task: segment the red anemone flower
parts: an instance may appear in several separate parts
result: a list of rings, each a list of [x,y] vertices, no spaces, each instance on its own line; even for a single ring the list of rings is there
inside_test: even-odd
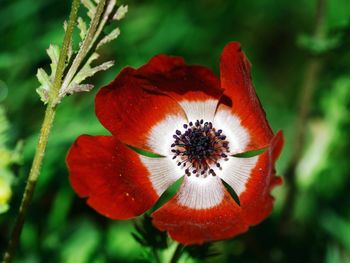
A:
[[[185,65],[183,58],[161,55],[155,56],[145,65],[137,69],[127,67],[108,85],[98,92],[95,103],[97,118],[111,132],[112,136],[97,136],[83,135],[79,137],[69,151],[67,159],[71,184],[80,197],[86,197],[89,205],[103,215],[113,219],[126,219],[140,215],[152,207],[163,193],[177,180],[184,177],[178,192],[173,198],[152,214],[153,224],[159,229],[168,232],[172,238],[184,244],[199,244],[205,242],[230,238],[247,230],[251,226],[259,223],[272,212],[273,198],[270,193],[274,185],[281,183],[281,179],[275,176],[274,164],[279,155],[283,145],[283,136],[280,131],[274,136],[253,87],[250,75],[250,64],[237,42],[230,42],[223,50],[220,67],[220,81],[208,68],[197,65]],[[262,154],[248,158],[237,157],[237,154],[263,148],[267,149]],[[232,187],[240,201],[236,202],[224,185],[223,180]],[[159,155],[156,157],[149,157],[138,153],[132,149],[138,148]]]

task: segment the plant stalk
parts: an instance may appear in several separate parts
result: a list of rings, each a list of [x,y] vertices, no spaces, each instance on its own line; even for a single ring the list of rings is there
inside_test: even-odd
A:
[[[181,256],[184,248],[184,245],[183,245],[179,243],[176,248],[172,257],[170,261],[170,263],[177,263]]]
[[[45,115],[42,126],[40,135],[31,169],[26,184],[21,203],[19,210],[11,236],[8,247],[4,255],[3,259],[3,263],[10,263],[12,260],[16,250],[19,240],[25,219],[29,206],[31,202],[36,184],[38,178],[48,139],[51,129],[52,125],[55,115],[56,109],[48,105],[46,109]]]
[[[77,20],[77,15],[80,4],[80,0],[73,0],[66,31],[65,33],[63,42],[62,47],[59,58],[56,72],[52,90],[50,93],[50,99],[51,105],[47,105],[55,108],[57,98],[60,90],[61,89],[62,81],[63,76],[68,53],[72,38],[73,31]]]
[[[306,132],[305,128],[307,123],[310,111],[310,106],[312,105],[312,101],[316,88],[319,76],[321,72],[323,64],[321,57],[311,57],[307,63],[299,101],[299,110],[296,125],[294,136],[294,142],[291,160],[287,168],[285,175],[285,180],[288,187],[286,192],[286,196],[282,210],[281,223],[280,227],[283,233],[288,229],[288,225],[290,221],[293,212],[297,194],[296,175],[296,169],[303,152]],[[326,0],[317,0],[315,23],[313,35],[313,39],[320,39],[324,38],[324,24],[326,8]]]
[[[69,19],[62,46],[59,58],[56,72],[52,90],[49,95],[49,101],[45,112],[45,116],[43,121],[37,146],[31,169],[28,177],[19,210],[11,236],[8,247],[3,256],[3,263],[10,263],[14,256],[20,237],[24,223],[33,195],[38,178],[40,174],[40,171],[45,153],[45,151],[55,116],[56,108],[53,103],[57,98],[60,89],[69,47],[72,37],[73,30],[77,19],[77,15],[80,2],[79,0],[73,0],[69,17]]]
[[[156,262],[157,263],[161,263],[161,261],[158,254],[157,250],[154,248],[152,248],[151,251],[153,255],[155,263]]]
[[[94,16],[92,20],[86,36],[85,37],[78,52],[78,53],[74,59],[71,66],[68,71],[62,84],[62,89],[60,91],[65,92],[70,82],[71,82],[84,59],[87,53],[89,52],[93,45],[95,40],[96,32],[98,29],[100,22],[105,6],[106,0],[100,0],[97,6],[95,15]]]

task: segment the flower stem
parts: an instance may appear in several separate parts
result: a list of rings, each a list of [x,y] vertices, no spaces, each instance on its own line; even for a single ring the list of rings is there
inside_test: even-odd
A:
[[[80,0],[73,0],[66,31],[63,42],[62,47],[59,58],[56,72],[53,84],[52,92],[51,90],[50,94],[50,98],[51,106],[49,102],[48,107],[54,107],[62,84],[62,79],[65,67],[67,56],[69,49],[69,47],[71,43],[73,31],[74,28],[76,23],[78,10],[80,5]]]
[[[76,56],[63,81],[62,85],[61,92],[65,92],[69,84],[72,80],[77,71],[87,54],[91,49],[96,39],[96,32],[98,29],[101,18],[102,15],[105,7],[106,0],[100,0],[97,6],[95,15],[94,16],[92,20],[86,36],[82,43],[77,55]]]
[[[306,68],[299,101],[299,111],[294,136],[294,141],[291,161],[288,166],[285,175],[285,180],[288,187],[286,193],[286,197],[283,205],[282,212],[280,230],[283,232],[289,228],[288,226],[293,212],[297,194],[296,175],[296,168],[303,153],[306,130],[305,128],[309,116],[310,108],[317,84],[319,76],[322,70],[323,62],[320,57],[311,57],[308,61]],[[315,23],[313,35],[313,38],[319,40],[324,38],[324,25],[326,14],[326,0],[317,0]]]
[[[170,261],[170,263],[177,263],[181,256],[184,248],[184,245],[183,245],[179,243],[176,248],[172,257]]]
[[[55,116],[56,108],[53,103],[56,100],[61,84],[62,77],[64,72],[65,64],[71,39],[77,16],[78,9],[80,4],[80,0],[73,0],[67,28],[64,38],[53,85],[53,89],[51,90],[49,102],[47,106],[44,119],[42,125],[38,143],[37,144],[36,150],[31,169],[28,177],[19,210],[11,236],[8,247],[3,256],[3,263],[10,263],[14,256],[19,240],[28,209],[31,202],[42,164],[49,136]]]
[[[155,263],[156,262],[157,263],[161,263],[161,261],[158,254],[157,250],[154,248],[152,248],[151,251],[153,255]]]
[[[3,259],[3,263],[7,263],[11,262],[16,250],[25,219],[32,198],[39,173],[42,161],[50,132],[55,115],[56,109],[48,105],[46,111],[44,119],[42,126],[39,140],[29,176],[27,181],[20,206],[18,215],[16,219],[15,224],[11,237],[8,248],[5,253]]]

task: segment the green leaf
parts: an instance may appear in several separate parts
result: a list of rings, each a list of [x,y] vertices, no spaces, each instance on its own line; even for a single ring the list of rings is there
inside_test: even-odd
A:
[[[41,99],[44,103],[47,103],[49,98],[49,91],[51,90],[52,86],[52,84],[50,78],[46,72],[41,68],[39,68],[36,75],[38,80],[41,84],[42,85],[38,88],[36,90],[39,95]]]
[[[128,7],[127,5],[123,6],[125,5],[121,5],[117,10],[114,16],[113,15],[113,20],[119,20],[123,19],[128,11]]]
[[[96,49],[98,49],[103,45],[114,40],[115,39],[120,35],[120,30],[121,29],[117,28],[115,29],[107,35],[101,39],[101,40],[98,44]]]
[[[222,180],[223,183],[226,188],[230,194],[231,196],[238,205],[240,206],[240,202],[239,198],[237,194],[231,186],[224,181]]]
[[[50,64],[51,72],[50,77],[46,72],[46,71],[41,68],[38,69],[36,76],[41,85],[36,90],[39,95],[41,99],[46,105],[47,101],[48,103],[49,93],[52,88],[53,83],[56,72],[59,57],[60,51],[59,52],[59,47],[55,45],[50,45],[48,49],[47,48],[47,53],[50,58],[51,62]]]
[[[242,158],[250,158],[261,154],[265,151],[266,151],[267,148],[261,148],[263,149],[254,150],[241,153],[236,154],[232,155],[235,157]]]
[[[58,62],[60,53],[60,49],[59,46],[51,44],[47,50],[46,49],[48,56],[49,56],[51,61],[50,65],[51,69],[51,73],[50,76],[52,82],[54,77],[55,76]]]
[[[187,253],[190,257],[201,261],[202,262],[204,260],[212,259],[220,254],[214,247],[212,243],[206,243],[202,245],[196,245],[186,246],[184,249],[185,253]]]
[[[91,20],[94,16],[96,11],[96,7],[94,3],[90,0],[81,0],[81,3],[88,9],[88,13],[87,14]]]
[[[315,55],[319,55],[327,52],[335,48],[339,45],[341,40],[340,36],[337,35],[335,36],[322,39],[312,37],[312,36],[306,34],[302,34],[298,36],[297,41],[298,46],[308,51],[312,54]]]
[[[156,210],[162,206],[170,200],[178,191],[183,181],[183,177],[181,177],[170,186],[161,196],[151,210],[152,212]]]
[[[79,16],[77,21],[78,21],[77,27],[79,28],[80,32],[79,34],[82,41],[85,37],[87,32],[87,26],[84,20],[80,17]]]
[[[151,247],[155,249],[164,249],[168,247],[167,236],[166,232],[158,230],[158,229],[153,226],[151,217],[148,215],[144,215],[141,220],[137,223],[135,225],[136,233],[132,233],[132,235],[138,243],[140,243],[142,246]]]
[[[158,158],[165,157],[151,152],[149,152],[147,151],[130,145],[127,145],[129,148],[140,154],[144,156],[155,158]]]

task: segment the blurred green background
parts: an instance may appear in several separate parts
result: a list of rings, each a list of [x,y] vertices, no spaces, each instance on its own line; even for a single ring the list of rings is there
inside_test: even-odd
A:
[[[249,232],[234,239],[215,243],[212,248],[221,255],[206,260],[213,262],[298,262],[337,263],[350,262],[350,162],[349,158],[350,136],[350,0],[327,0],[323,26],[324,38],[316,42],[312,37],[317,1],[305,0],[264,0],[254,1],[204,0],[183,1],[167,0],[123,1],[130,7],[127,16],[120,24],[121,36],[103,48],[103,59],[116,59],[116,66],[91,80],[97,87],[92,92],[68,97],[60,104],[48,147],[41,175],[24,229],[15,262],[66,262],[73,263],[96,262],[147,262],[149,251],[136,242],[131,235],[134,230],[133,221],[111,221],[97,214],[73,193],[68,181],[65,157],[68,149],[77,136],[84,134],[107,134],[94,115],[94,96],[98,89],[113,79],[121,69],[127,65],[137,67],[147,62],[153,55],[161,53],[183,56],[187,62],[206,65],[219,74],[219,56],[225,44],[232,40],[239,41],[253,65],[253,80],[274,132],[282,128],[286,138],[286,144],[277,167],[278,174],[284,175],[291,159],[300,102],[301,89],[305,80],[305,72],[312,58],[316,56],[321,67],[316,77],[315,93],[310,104],[310,116],[303,126],[306,136],[296,170],[295,206],[285,207],[284,203],[288,182],[274,191],[276,202],[273,214],[261,224],[252,228]],[[63,36],[62,22],[68,17],[70,5],[69,0],[0,0],[0,104],[9,122],[6,136],[0,136],[0,213],[0,245],[3,250],[6,246],[10,229],[16,215],[25,180],[31,164],[44,111],[44,107],[35,91],[39,84],[35,76],[38,67],[48,68],[49,60],[45,51],[50,43],[61,44]],[[19,141],[23,141],[21,161],[15,148]],[[182,262],[195,262],[193,258],[186,254]],[[12,196],[7,212],[5,206],[12,190]],[[5,127],[5,121],[0,118],[0,129]],[[281,215],[289,211],[287,219]]]

